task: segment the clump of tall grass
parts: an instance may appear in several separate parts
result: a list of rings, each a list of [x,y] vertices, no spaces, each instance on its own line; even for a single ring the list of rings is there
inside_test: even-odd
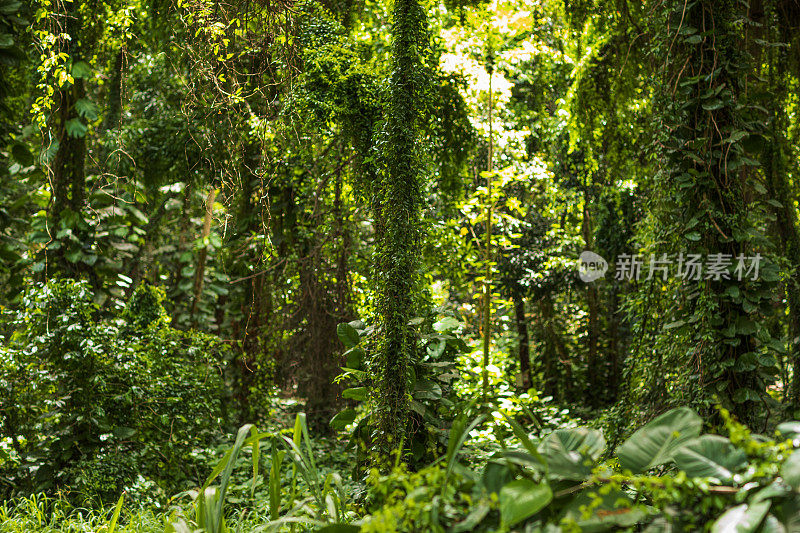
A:
[[[29,497],[5,501],[0,504],[0,533],[76,533],[80,532],[113,533],[135,532],[140,533],[161,533],[164,528],[164,519],[149,510],[140,509],[134,510],[125,509],[125,524],[121,523],[120,518],[123,508],[124,496],[121,496],[116,505],[111,508],[93,508],[75,507],[65,499],[53,498],[42,495],[33,495]]]

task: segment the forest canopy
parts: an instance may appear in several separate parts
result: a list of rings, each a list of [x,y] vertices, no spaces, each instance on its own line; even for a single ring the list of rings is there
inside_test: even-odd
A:
[[[223,532],[624,531],[800,532],[800,336],[800,0],[221,0],[0,0],[0,532],[93,531]]]

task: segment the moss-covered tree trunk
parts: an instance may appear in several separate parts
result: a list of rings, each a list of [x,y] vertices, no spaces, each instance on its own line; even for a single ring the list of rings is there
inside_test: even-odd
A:
[[[407,387],[410,366],[415,353],[416,339],[409,322],[413,315],[420,240],[421,185],[418,126],[420,115],[421,90],[425,81],[422,58],[427,46],[425,14],[417,0],[396,0],[394,7],[392,63],[392,73],[389,82],[389,103],[387,111],[385,148],[384,152],[387,168],[382,177],[376,216],[380,232],[377,243],[376,274],[377,287],[376,308],[380,333],[373,368],[376,380],[375,395],[378,404],[374,438],[379,458],[388,459],[388,454],[399,446],[406,433],[408,420]]]

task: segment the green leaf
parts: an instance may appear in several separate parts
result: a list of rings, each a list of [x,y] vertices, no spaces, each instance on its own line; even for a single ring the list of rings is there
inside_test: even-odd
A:
[[[73,65],[72,70],[72,77],[76,79],[81,78],[89,78],[92,74],[92,69],[90,65],[84,61],[78,61]]]
[[[75,102],[75,108],[79,115],[85,118],[90,121],[93,121],[97,119],[97,107],[95,103],[85,98],[81,98]]]
[[[357,346],[352,348],[345,353],[347,364],[348,367],[357,369],[361,367],[366,355],[363,349]]]
[[[764,520],[760,529],[759,528],[759,533],[789,533],[789,531],[796,531],[794,530],[788,530],[773,514],[768,514]]]
[[[696,232],[691,232],[685,235],[685,238],[691,241],[699,241],[701,237],[700,233],[695,231]]]
[[[125,493],[123,492],[120,496],[116,505],[111,519],[107,525],[106,533],[114,533],[118,522],[122,507]]]
[[[636,432],[620,446],[617,453],[622,467],[637,473],[644,471],[672,460],[672,454],[689,440],[698,436],[702,428],[702,419],[691,409],[687,407],[681,407],[670,411],[658,417]]]
[[[549,467],[549,474],[556,478],[574,480],[584,480],[589,476],[593,467],[605,448],[605,439],[600,431],[587,428],[572,428],[568,429],[556,429],[541,442],[538,448],[539,453],[543,456]]]
[[[355,347],[359,343],[360,339],[358,332],[350,325],[346,323],[340,323],[337,327],[337,335],[342,343],[349,349]]]
[[[349,408],[340,412],[333,417],[330,422],[330,426],[334,429],[339,430],[343,429],[354,421],[357,414],[355,409]]]
[[[733,396],[734,402],[739,403],[743,403],[747,401],[759,401],[760,398],[758,393],[752,389],[748,388],[741,388],[736,390]]]
[[[751,505],[743,504],[732,508],[727,511],[714,522],[711,529],[711,533],[750,533],[756,530],[764,518],[772,503],[768,500]]]
[[[488,514],[491,510],[491,505],[486,500],[482,499],[478,503],[477,505],[463,521],[455,524],[452,529],[452,533],[460,533],[469,531],[473,531]]]
[[[527,479],[519,479],[506,484],[501,490],[499,496],[501,520],[507,526],[512,526],[532,516],[544,508],[552,501],[553,495],[552,491],[547,484],[537,484]]]
[[[75,138],[84,137],[88,129],[86,125],[82,123],[79,118],[74,118],[67,121],[65,125],[65,128],[68,135]]]
[[[683,447],[675,451],[674,460],[678,467],[691,477],[714,477],[724,482],[732,479],[735,472],[747,464],[746,454],[741,450],[733,446],[729,439],[716,435],[704,435],[686,443]]]
[[[446,463],[445,478],[445,483],[443,483],[443,492],[447,486],[447,481],[456,465],[458,454],[472,430],[484,421],[484,415],[480,415],[468,423],[466,415],[463,411],[455,420],[449,432],[447,452],[445,456]]]
[[[442,332],[451,330],[457,328],[462,324],[458,320],[452,317],[444,317],[433,324],[433,329],[438,332]]]
[[[794,439],[800,436],[800,421],[789,421],[779,424],[776,429],[780,436],[784,439]]]
[[[736,321],[736,333],[740,335],[751,335],[757,332],[757,324],[752,320],[745,316],[739,316]]]
[[[356,387],[345,389],[342,393],[342,397],[347,399],[351,399],[359,401],[366,401],[368,396],[368,391],[366,387]]]
[[[631,527],[642,521],[647,515],[642,506],[638,506],[623,492],[619,490],[612,490],[608,492],[602,491],[595,493],[588,491],[582,491],[566,505],[562,513],[562,518],[568,518],[574,520],[582,532],[615,531],[619,528],[626,528]],[[587,517],[583,515],[586,509],[591,510],[591,514]]]
[[[123,439],[127,439],[131,437],[137,433],[136,429],[128,427],[124,427],[120,426],[121,427],[115,427],[112,432],[117,438]]]
[[[13,144],[11,152],[14,158],[19,163],[24,166],[29,166],[33,164],[33,156],[27,147],[21,143]]]
[[[800,453],[794,451],[786,460],[781,467],[780,474],[784,481],[793,488],[796,489],[800,486]]]

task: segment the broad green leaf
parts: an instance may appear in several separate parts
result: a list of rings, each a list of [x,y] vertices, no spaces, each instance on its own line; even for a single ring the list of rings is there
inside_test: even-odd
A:
[[[732,445],[729,439],[716,435],[704,435],[688,442],[674,453],[674,460],[678,467],[691,477],[713,477],[723,481],[731,480],[735,472],[744,466],[747,462],[746,453]]]
[[[358,332],[350,324],[344,323],[340,323],[337,327],[337,334],[341,342],[349,349],[355,347],[359,343],[360,339]]]
[[[442,491],[446,489],[448,480],[455,466],[459,452],[468,437],[470,432],[486,419],[484,415],[480,415],[468,423],[465,413],[463,413],[457,417],[452,426],[449,433],[447,452],[445,456],[446,463],[445,480]]]
[[[364,360],[366,355],[363,349],[357,346],[352,348],[345,353],[347,363],[347,367],[352,368],[360,368]]]
[[[547,468],[547,463],[538,451],[526,432],[518,422],[512,418],[504,414],[504,417],[511,427],[513,432],[517,438],[533,458],[546,468]]]
[[[469,531],[473,531],[488,514],[491,510],[491,506],[487,501],[482,499],[464,520],[454,525],[452,529],[452,533],[460,533]]]
[[[785,526],[787,531],[790,532],[800,531],[800,495],[794,494],[791,498],[783,501],[779,504],[774,506],[771,511],[780,521]]]
[[[88,129],[86,125],[82,123],[80,119],[76,118],[72,118],[66,122],[65,127],[67,134],[71,137],[77,138],[85,136]]]
[[[759,528],[759,533],[790,533],[790,531],[780,522],[778,518],[771,514],[768,514],[764,520],[760,529]]]
[[[90,121],[93,121],[97,119],[97,107],[95,103],[85,98],[81,98],[75,102],[75,108],[79,115],[85,118]]]
[[[711,533],[750,533],[756,530],[763,520],[772,503],[768,500],[751,505],[743,504],[732,508],[727,511],[714,522],[711,529]]]
[[[784,439],[794,439],[800,436],[800,422],[796,421],[790,421],[779,424],[776,429],[780,436]]]
[[[343,429],[354,421],[357,413],[354,409],[349,408],[340,412],[333,417],[330,422],[330,426],[335,429],[339,430]]]
[[[366,401],[368,395],[368,391],[366,387],[356,387],[345,389],[342,393],[342,397],[347,399],[351,399],[359,401]]]
[[[502,487],[499,496],[501,520],[507,526],[512,526],[532,516],[544,508],[552,501],[553,493],[548,484],[537,484],[527,479],[519,479],[511,482]]]
[[[490,460],[484,468],[481,478],[483,485],[488,493],[498,493],[505,484],[513,480],[513,475],[511,470],[508,465],[498,462]]]
[[[800,486],[800,453],[794,451],[786,460],[781,467],[780,474],[784,481],[793,488],[796,489]]]
[[[586,428],[556,429],[539,444],[538,451],[545,460],[549,468],[549,474],[557,478],[573,480],[583,480],[589,476],[593,466],[604,450],[606,442],[601,432],[597,430]]]
[[[658,417],[636,432],[618,448],[617,453],[621,466],[636,473],[642,472],[672,460],[672,454],[689,440],[698,436],[702,428],[702,420],[694,411],[687,407],[681,407],[670,411]]]
[[[456,319],[452,317],[444,317],[433,324],[433,329],[438,332],[448,331],[456,328],[460,326],[460,322]]]
[[[78,61],[73,65],[72,70],[72,77],[77,79],[78,78],[89,78],[92,74],[92,69],[90,65],[84,61]]]
[[[586,491],[581,492],[567,504],[562,512],[561,518],[569,518],[576,521],[581,531],[589,532],[615,530],[614,527],[630,527],[642,521],[647,515],[643,506],[636,506],[626,494],[618,490],[613,490],[604,494],[597,494]],[[585,518],[583,510],[591,508],[591,515]],[[594,501],[598,497],[602,502]]]

